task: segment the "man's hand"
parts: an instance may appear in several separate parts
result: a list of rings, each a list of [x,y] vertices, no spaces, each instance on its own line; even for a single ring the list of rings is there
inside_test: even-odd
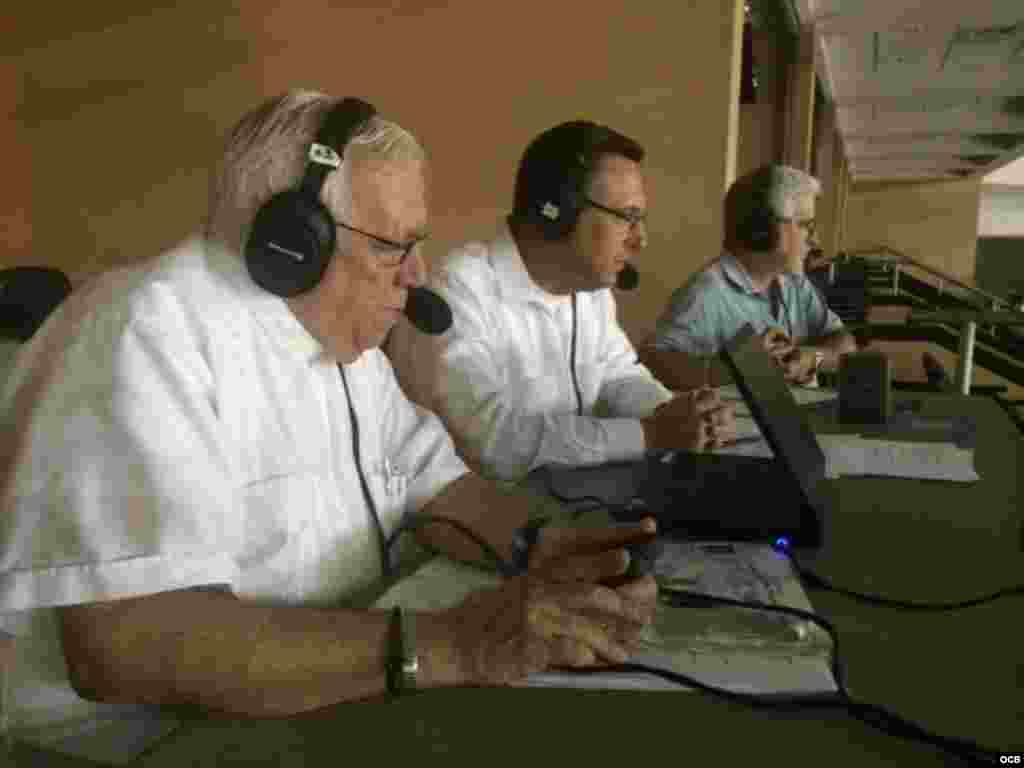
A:
[[[813,349],[796,347],[787,355],[781,361],[785,378],[789,382],[799,384],[805,384],[812,379],[817,367],[817,355]]]
[[[720,400],[717,392],[707,389],[698,389],[683,394],[659,406],[652,415],[642,420],[647,448],[654,450],[666,450],[683,449],[693,451],[701,451],[720,447],[735,438],[735,416],[734,409]]]
[[[606,586],[626,573],[630,560],[624,545],[651,539],[655,529],[652,519],[633,525],[595,528],[545,528],[535,547],[527,574],[506,581],[500,588],[473,593],[453,611],[462,680],[479,684],[507,684],[550,666],[588,666],[598,663],[623,663],[636,648],[643,628],[653,620],[658,591],[652,576],[646,575],[616,587]]]
[[[764,348],[781,366],[784,358],[792,353],[795,348],[791,339],[783,332],[779,328],[769,327],[761,336]]]

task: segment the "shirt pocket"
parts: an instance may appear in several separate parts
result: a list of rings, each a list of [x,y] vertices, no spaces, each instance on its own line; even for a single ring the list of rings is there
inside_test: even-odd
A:
[[[275,475],[252,483],[241,490],[244,515],[242,552],[237,556],[240,583],[236,591],[243,596],[290,601],[300,599],[302,590],[301,577],[304,555],[302,548],[302,535],[316,515],[319,498],[316,476],[308,471]]]

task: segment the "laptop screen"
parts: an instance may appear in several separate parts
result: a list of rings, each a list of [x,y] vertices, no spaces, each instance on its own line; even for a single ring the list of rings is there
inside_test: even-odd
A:
[[[721,357],[729,369],[739,390],[775,455],[798,482],[808,502],[819,511],[823,508],[818,486],[824,476],[826,459],[804,413],[793,396],[781,370],[767,350],[751,325],[747,323],[721,351]]]

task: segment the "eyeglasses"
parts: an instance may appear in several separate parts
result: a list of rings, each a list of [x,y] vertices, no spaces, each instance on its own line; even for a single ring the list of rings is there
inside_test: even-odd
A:
[[[638,226],[646,221],[647,213],[636,209],[622,209],[610,207],[597,202],[584,195],[584,200],[588,205],[611,215],[628,224],[631,231],[636,229]]]
[[[336,226],[361,235],[376,243],[375,251],[379,254],[385,266],[394,267],[402,265],[413,250],[421,243],[427,239],[426,235],[416,237],[405,243],[394,241],[356,228],[336,220]]]
[[[790,218],[782,218],[781,221],[787,221],[792,223],[804,230],[808,238],[813,237],[816,231],[816,219],[812,218],[802,220],[798,220]]]

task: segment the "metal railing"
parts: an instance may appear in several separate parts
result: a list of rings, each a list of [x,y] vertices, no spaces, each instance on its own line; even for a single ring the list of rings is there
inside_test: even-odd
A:
[[[1015,306],[1009,298],[1000,297],[966,283],[936,268],[918,261],[887,246],[876,247],[847,253],[846,259],[860,259],[872,264],[880,264],[886,272],[891,273],[891,295],[900,296],[900,273],[912,271],[925,274],[930,278],[927,282],[941,294],[955,294],[961,307],[954,310],[926,312],[912,312],[908,319],[909,324],[936,324],[959,328],[959,351],[956,378],[957,390],[962,394],[970,394],[976,341],[979,324],[990,329],[1024,326],[1024,305]],[[834,277],[834,262],[830,267],[830,282]]]
[[[882,265],[892,273],[892,281],[893,293],[899,293],[899,278],[902,271],[909,271],[924,273],[940,294],[946,293],[957,294],[974,306],[996,312],[1015,309],[1011,299],[996,295],[971,285],[939,269],[904,254],[888,246],[875,247],[851,251],[846,254],[847,259],[857,258],[873,263]]]

